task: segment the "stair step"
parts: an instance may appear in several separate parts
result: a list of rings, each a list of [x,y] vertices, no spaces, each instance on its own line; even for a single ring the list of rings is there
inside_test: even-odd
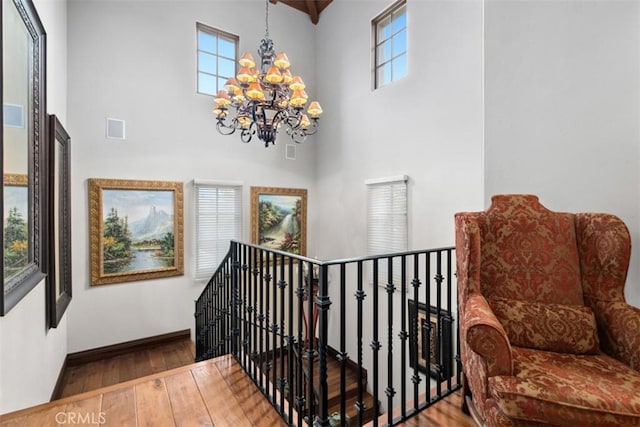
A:
[[[363,396],[363,402],[365,406],[365,409],[363,413],[363,424],[365,424],[373,419],[374,415],[373,398],[370,394],[366,393]],[[357,425],[357,407],[356,409],[357,396],[349,398],[346,402],[345,407],[347,415],[351,418],[351,425]],[[329,415],[336,413],[340,413],[341,409],[340,403],[338,400],[337,404],[329,406]],[[343,425],[347,425],[343,423]]]

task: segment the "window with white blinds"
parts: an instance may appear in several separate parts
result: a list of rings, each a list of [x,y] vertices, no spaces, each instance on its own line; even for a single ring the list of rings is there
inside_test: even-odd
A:
[[[408,176],[399,176],[390,178],[374,179],[365,181],[367,188],[367,250],[370,255],[383,254],[406,251],[408,247],[407,182]],[[380,262],[379,274],[380,280],[386,280],[387,270],[386,262]],[[398,277],[400,272],[394,261],[394,277]]]
[[[231,239],[241,240],[242,236],[242,185],[237,183],[218,183],[194,180],[196,208],[196,279],[209,280],[229,249]]]

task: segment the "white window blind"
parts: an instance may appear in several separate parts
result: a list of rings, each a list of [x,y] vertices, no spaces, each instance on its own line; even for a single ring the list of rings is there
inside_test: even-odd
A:
[[[221,184],[195,180],[196,216],[196,279],[209,279],[228,251],[231,239],[242,239],[242,184]]]
[[[367,190],[367,246],[368,254],[373,255],[383,254],[406,251],[408,247],[407,191],[407,175],[389,178],[370,180],[366,180]],[[386,262],[380,262],[379,276],[381,280],[386,280],[387,271]],[[394,261],[394,276],[399,278],[399,271]]]

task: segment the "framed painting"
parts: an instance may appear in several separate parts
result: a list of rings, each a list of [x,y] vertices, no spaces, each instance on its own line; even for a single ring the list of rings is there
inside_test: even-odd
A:
[[[99,179],[89,179],[89,212],[91,255],[91,285],[99,285],[176,276],[184,274],[183,243],[183,184],[179,182]]]
[[[70,137],[56,116],[50,114],[49,119],[48,145],[49,155],[48,176],[49,180],[48,199],[50,214],[48,219],[50,232],[48,238],[49,254],[47,277],[47,308],[49,327],[56,328],[72,298],[71,269],[71,212],[70,189]]]
[[[306,232],[307,200],[307,189],[302,189],[259,187],[251,187],[251,242],[272,249],[276,249],[298,255],[306,256]]]
[[[437,308],[432,306],[427,309],[427,305],[412,300],[408,300],[409,313],[410,367],[415,368],[422,372],[427,373],[433,378],[439,381],[443,381],[452,376],[452,354],[453,339],[451,331],[451,322],[445,319],[452,319],[449,311],[441,309],[439,315]]]
[[[5,280],[10,280],[21,273],[30,263],[28,250],[30,238],[28,225],[30,221],[28,175],[24,174],[4,174],[4,254],[3,258],[4,276]]]

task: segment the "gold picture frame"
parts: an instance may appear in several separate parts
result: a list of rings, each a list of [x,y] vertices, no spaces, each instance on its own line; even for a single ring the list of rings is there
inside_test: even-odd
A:
[[[183,183],[178,182],[109,179],[89,179],[89,209],[91,286],[184,275],[183,229]]]
[[[307,223],[307,190],[294,188],[262,187],[251,187],[251,242],[272,249],[277,249],[297,255],[306,256],[306,249],[307,237],[306,233]]]

